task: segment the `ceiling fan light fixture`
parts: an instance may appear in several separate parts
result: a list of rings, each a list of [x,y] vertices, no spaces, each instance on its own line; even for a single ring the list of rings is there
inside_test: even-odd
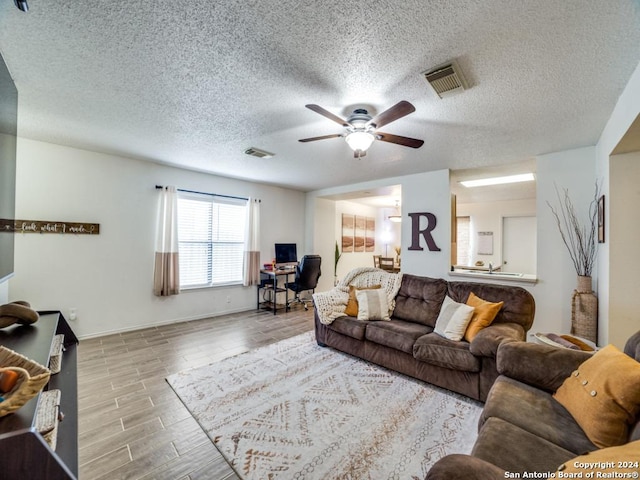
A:
[[[390,215],[386,218],[390,221],[394,223],[401,223],[402,221],[402,215],[400,214],[399,201],[396,201],[395,206],[396,213],[394,215]]]
[[[356,131],[348,134],[345,138],[346,142],[353,151],[357,151],[359,150],[365,152],[371,145],[375,139],[374,134],[364,131]]]
[[[28,12],[29,8],[28,5],[27,0],[14,0],[14,3],[16,7],[20,10],[24,12]]]

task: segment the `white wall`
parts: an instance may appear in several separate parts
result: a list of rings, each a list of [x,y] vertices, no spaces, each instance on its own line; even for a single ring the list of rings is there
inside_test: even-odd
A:
[[[72,325],[78,335],[86,336],[204,317],[255,308],[256,296],[255,287],[231,286],[185,292],[175,297],[159,298],[152,295],[152,287],[157,201],[156,184],[207,192],[261,198],[261,247],[263,263],[274,257],[274,242],[297,242],[300,256],[304,254],[304,194],[297,191],[257,184],[163,166],[157,164],[19,138],[18,145],[16,216],[20,219],[100,223],[100,234],[96,236],[79,235],[21,234],[16,237],[15,275],[9,282],[9,300],[26,299],[37,309],[55,309],[67,314],[70,308],[77,308],[78,320]]]
[[[373,255],[379,255],[392,257],[396,256],[394,248],[401,245],[401,224],[391,222],[387,219],[388,215],[396,214],[395,208],[380,208],[349,201],[335,201],[335,208],[334,227],[336,234],[336,240],[342,253],[338,266],[337,273],[338,278],[342,278],[350,271],[358,267],[373,267]],[[375,250],[371,252],[342,252],[341,240],[342,218],[342,213],[375,218]]]
[[[5,282],[0,282],[0,305],[4,304],[9,302],[9,282],[7,281],[3,281]]]
[[[537,198],[534,210],[537,217],[537,246],[538,254],[537,273],[538,283],[532,284],[505,281],[473,279],[481,283],[501,283],[507,285],[518,285],[526,289],[533,295],[536,302],[536,316],[531,332],[553,332],[568,333],[570,329],[571,296],[576,284],[576,272],[559,234],[554,218],[546,202],[556,200],[555,183],[560,188],[566,187],[579,210],[587,208],[594,195],[595,181],[595,146],[544,155],[537,158]],[[459,281],[459,277],[448,277],[450,266],[450,200],[449,171],[442,170],[312,192],[307,193],[309,199],[333,194],[350,192],[398,183],[402,187],[402,272]],[[424,246],[424,251],[408,251],[411,240],[411,223],[406,215],[411,212],[430,212],[436,215],[438,223],[432,234],[441,251],[432,253]],[[322,216],[322,210],[316,211],[315,202],[308,201],[308,221],[315,222],[316,216]],[[316,242],[325,242],[327,250],[334,250],[334,236],[316,236]],[[594,290],[597,283],[597,270],[594,274]]]
[[[450,270],[451,248],[451,196],[448,170],[440,170],[402,177],[402,209],[403,213],[402,232],[402,260],[401,271],[405,273],[433,277],[445,277]],[[421,245],[424,250],[408,250],[412,240],[412,221],[406,216],[410,213],[419,213],[428,212],[434,214],[437,220],[436,228],[431,232],[434,240],[440,251],[430,251],[421,238]],[[427,227],[425,222],[420,228]]]
[[[605,198],[609,198],[612,188],[618,188],[612,184],[609,177],[610,163],[610,156],[633,122],[640,113],[640,63],[636,68],[619,99],[601,135],[596,147],[597,155],[596,169],[598,178],[603,178],[603,192]],[[598,267],[599,327],[598,335],[601,344],[606,344],[610,342],[610,331],[616,329],[616,316],[611,314],[617,307],[610,302],[609,293],[618,287],[610,282],[610,252],[612,244],[608,239],[604,244],[599,245]],[[640,298],[636,295],[632,306],[636,311],[640,311]],[[610,202],[605,202],[605,217],[609,218],[611,214]],[[605,238],[610,239],[609,223],[605,221]],[[618,340],[615,345],[622,347]]]
[[[610,245],[609,268],[609,284],[611,288],[609,292],[609,317],[611,321],[608,326],[608,341],[621,348],[629,337],[640,329],[640,317],[638,301],[638,272],[640,268],[640,248],[638,248],[640,236],[640,224],[638,210],[640,203],[640,189],[637,184],[640,177],[640,152],[612,156],[610,162],[610,180],[612,187],[610,193],[605,199],[611,205],[609,217],[605,217],[605,224],[609,225],[609,236],[604,239]]]
[[[461,204],[457,204],[456,210],[457,216],[467,216],[471,217],[471,228],[470,237],[472,244],[477,237],[477,232],[482,231],[489,231],[493,232],[493,255],[477,255],[477,248],[472,248],[471,257],[471,265],[475,264],[476,261],[481,260],[487,265],[491,262],[495,265],[502,265],[502,241],[503,217],[520,216],[536,216],[536,202],[534,198],[530,200],[521,200],[475,203]],[[536,273],[534,272],[520,272],[523,273]],[[535,256],[535,251],[531,253]]]
[[[331,252],[332,259],[336,241],[340,234],[336,226],[338,211],[336,203],[322,197],[395,185],[400,185],[402,190],[402,221],[400,229],[402,239],[401,246],[402,271],[419,275],[436,276],[443,276],[449,271],[450,245],[450,214],[451,210],[448,169],[434,172],[429,172],[325,189],[307,193],[307,223],[315,226],[317,232],[314,238],[314,248],[319,251]],[[435,214],[438,220],[437,228],[432,232],[437,245],[442,249],[438,252],[430,252],[424,245],[424,251],[407,251],[411,241],[411,222],[407,215],[411,212],[429,212]],[[387,221],[384,217],[389,214],[390,210],[378,209],[376,230],[380,230],[378,223],[384,228]],[[334,217],[333,230],[322,223],[329,215],[329,203],[334,204]],[[376,237],[376,252],[384,254],[384,244]],[[366,263],[370,265],[372,253],[368,253]],[[339,273],[343,274],[342,258],[339,265]],[[389,255],[393,254],[390,243]],[[322,288],[326,289],[328,285],[324,284]]]
[[[343,252],[341,243],[342,221],[342,214],[356,215],[375,218],[376,222],[376,230],[380,229],[380,218],[378,218],[378,209],[374,207],[348,201],[336,201],[334,223],[334,229],[337,234],[335,239],[338,243],[339,248],[342,253],[341,257],[338,263],[337,274],[339,279],[354,268],[364,266],[373,267],[373,252]],[[377,234],[375,238],[377,251],[380,247],[380,239]],[[332,265],[335,257],[332,254]]]
[[[537,157],[536,175],[537,179],[537,223],[538,261],[537,270],[538,282],[536,286],[530,289],[536,300],[536,319],[533,331],[569,333],[571,323],[571,295],[576,286],[577,276],[568,252],[561,238],[555,219],[547,203],[557,206],[556,185],[561,192],[563,188],[567,188],[578,215],[588,220],[588,207],[594,196],[595,182],[595,147],[587,147],[573,150],[549,154]],[[595,290],[598,275],[597,271],[593,273]]]
[[[328,290],[334,286],[335,241],[338,240],[339,231],[336,231],[336,201],[307,196],[307,212],[315,212],[311,218],[307,213],[307,219],[312,218],[311,222],[305,222],[312,227],[306,227],[311,233],[312,243],[308,243],[307,246],[312,252],[320,255],[322,259],[321,266],[321,274],[316,291],[323,291]]]

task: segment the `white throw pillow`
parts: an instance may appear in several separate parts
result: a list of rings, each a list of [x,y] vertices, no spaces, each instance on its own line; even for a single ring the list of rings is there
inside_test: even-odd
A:
[[[474,307],[453,301],[448,295],[444,300],[436,322],[434,332],[440,335],[451,340],[457,341],[461,340],[473,315]]]
[[[357,318],[360,320],[390,320],[388,303],[387,301],[385,289],[373,289],[371,290],[356,290],[356,296],[358,304],[358,313]]]

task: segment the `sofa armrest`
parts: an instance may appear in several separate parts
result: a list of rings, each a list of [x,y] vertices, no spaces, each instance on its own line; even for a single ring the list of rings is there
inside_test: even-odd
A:
[[[470,343],[470,351],[473,355],[496,358],[498,347],[503,343],[508,342],[521,341],[525,339],[526,332],[521,325],[514,323],[498,323],[482,329]]]
[[[459,454],[451,454],[442,458],[435,463],[426,475],[425,480],[493,480],[505,478],[505,471],[494,465],[481,459],[467,455]]]
[[[591,357],[592,353],[546,345],[521,342],[500,345],[497,356],[497,367],[498,373],[550,392],[555,392],[567,377],[582,363]]]

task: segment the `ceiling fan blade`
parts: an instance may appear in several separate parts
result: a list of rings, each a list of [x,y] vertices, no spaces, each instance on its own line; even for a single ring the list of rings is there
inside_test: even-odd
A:
[[[323,108],[317,105],[313,104],[306,104],[305,107],[339,124],[344,127],[349,126],[349,123],[345,120],[335,115]]]
[[[374,125],[377,129],[407,115],[415,111],[415,107],[410,103],[406,101],[400,101],[400,102],[381,113],[369,121],[366,125]]]
[[[383,141],[413,148],[420,148],[424,144],[423,140],[416,139],[408,137],[401,136],[379,132],[376,132],[376,139]]]
[[[307,138],[303,139],[299,139],[299,142],[308,142],[326,139],[333,138],[342,137],[342,134],[329,134],[331,135],[326,135],[322,136]]]

